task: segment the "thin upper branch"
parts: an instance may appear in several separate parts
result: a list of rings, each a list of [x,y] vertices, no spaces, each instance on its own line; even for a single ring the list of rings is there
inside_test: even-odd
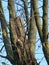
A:
[[[26,18],[27,28],[27,32],[29,29],[29,24],[30,26],[29,21],[28,12],[27,1],[26,0],[22,0],[22,1],[24,5],[25,14]]]
[[[0,51],[1,52],[4,47],[4,45],[3,45]]]
[[[7,22],[6,22],[3,10],[2,6],[1,2],[2,4],[1,0],[0,1],[0,16],[1,14],[0,18],[2,30],[3,37],[3,41],[6,49],[7,55],[10,55],[13,59],[13,54],[12,47],[9,45],[11,45],[9,40],[8,37],[7,26]],[[8,47],[7,45],[8,43]]]
[[[8,58],[6,56],[0,55],[0,57],[4,58]]]
[[[43,0],[43,49],[44,55],[48,64],[49,64],[49,48],[48,37],[47,38],[48,32],[48,0]]]
[[[34,15],[36,15],[38,16],[35,16],[35,20],[36,24],[40,37],[40,38],[42,42],[42,31],[41,20],[39,16],[40,16],[39,13],[38,4],[38,0],[33,0],[33,4],[32,2],[33,5]]]

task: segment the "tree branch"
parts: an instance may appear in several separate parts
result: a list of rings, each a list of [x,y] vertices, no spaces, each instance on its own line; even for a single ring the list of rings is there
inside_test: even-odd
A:
[[[33,6],[32,6],[34,11],[34,15],[36,15],[38,16],[35,16],[35,20],[36,24],[40,37],[40,38],[42,42],[42,31],[41,20],[39,17],[40,15],[39,16],[38,4],[38,0],[33,0],[33,4],[32,2]]]
[[[4,47],[4,45],[3,45],[0,51],[1,52]]]
[[[1,17],[0,18],[2,30],[3,37],[3,41],[6,49],[7,54],[10,55],[13,59],[13,54],[12,47],[9,45],[11,45],[9,40],[8,37],[7,26],[7,22],[6,22],[3,10],[1,2],[1,0],[0,1],[0,13]],[[7,45],[8,43],[8,47]]]
[[[8,59],[7,58],[7,56],[4,56],[0,55],[0,57]]]
[[[25,14],[26,18],[27,27],[27,31],[29,31],[30,24],[29,21],[28,12],[27,1],[25,0],[26,1],[23,0],[22,1],[24,5]]]
[[[48,0],[43,0],[43,51],[47,62],[49,65],[49,45],[47,36],[48,34]]]

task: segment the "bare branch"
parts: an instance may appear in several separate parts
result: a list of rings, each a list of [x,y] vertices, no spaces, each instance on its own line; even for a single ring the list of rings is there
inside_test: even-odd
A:
[[[40,38],[35,42],[37,43],[40,39]]]
[[[4,45],[3,45],[0,51],[1,52],[4,47]]]
[[[41,62],[40,60],[39,64],[43,61],[44,57],[42,57]]]
[[[27,28],[27,32],[29,29],[29,24],[30,26],[29,21],[28,12],[27,1],[22,0],[22,1],[24,5],[25,14],[26,18]]]
[[[3,41],[6,49],[7,54],[11,56],[12,57],[13,57],[13,53],[12,48],[10,45],[11,45],[9,39],[8,38],[7,25],[4,14],[1,2],[1,0],[0,1],[0,13],[1,17],[0,18],[2,30],[3,37]],[[9,46],[5,45],[8,44],[9,44]],[[9,51],[10,51],[10,52],[9,53]]]
[[[8,59],[7,58],[7,56],[4,56],[0,55],[0,57]]]
[[[34,14],[35,15],[39,15],[37,16],[35,16],[35,20],[36,24],[40,37],[40,38],[42,42],[42,27],[40,21],[41,23],[41,20],[38,16],[40,16],[39,11],[40,10],[36,8],[38,8],[38,0],[34,1],[36,0],[33,0],[33,4],[32,2],[33,6],[32,6],[34,11],[35,11]]]

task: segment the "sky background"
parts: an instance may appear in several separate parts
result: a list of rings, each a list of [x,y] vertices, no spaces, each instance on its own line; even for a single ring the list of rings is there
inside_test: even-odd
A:
[[[41,61],[40,65],[47,65],[47,63],[44,57],[42,50],[42,46],[40,40],[36,43],[35,56],[37,60],[37,62],[40,62]],[[7,22],[9,22],[9,13],[7,8],[7,4],[9,3],[6,2],[4,2],[8,0],[5,0],[5,1],[2,1],[2,3],[4,11],[5,17]],[[6,64],[7,65],[11,65],[9,61],[6,59],[4,59],[0,57],[0,65],[2,65],[1,61],[2,62],[5,62]],[[3,48],[2,52],[0,54],[6,56],[5,48]],[[0,50],[3,45],[4,45],[2,40],[0,39]],[[40,16],[44,15],[42,13],[42,9],[43,8],[39,8]],[[38,32],[37,30],[36,40],[40,39],[39,38]],[[39,7],[42,6],[42,2],[40,1],[38,2],[39,6]],[[1,35],[0,36],[1,39],[2,37],[2,32],[0,32]],[[19,14],[19,16],[21,15],[18,13],[21,13],[19,12],[15,15],[17,15]],[[15,5],[15,9],[18,9],[16,7],[16,3]],[[20,0],[18,0],[19,2],[20,3],[21,3]],[[1,24],[0,26],[0,31],[1,29]],[[47,10],[49,11],[49,9]],[[49,12],[47,13],[49,14]],[[49,17],[49,15],[47,16]],[[49,2],[48,1],[48,3],[49,3]],[[19,7],[20,9],[20,6]],[[29,9],[28,8],[28,10],[29,10]],[[49,21],[48,22],[49,24]],[[48,31],[49,31],[49,30],[48,29]]]

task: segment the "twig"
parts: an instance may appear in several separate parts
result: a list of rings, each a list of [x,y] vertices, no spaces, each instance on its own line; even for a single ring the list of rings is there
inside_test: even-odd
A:
[[[4,56],[0,55],[0,57],[5,58],[7,58],[7,56]]]
[[[24,8],[21,4],[15,2],[15,4],[16,4]],[[1,0],[7,2],[9,1],[3,0]]]
[[[44,54],[42,53],[34,53],[37,54]]]
[[[37,43],[40,39],[40,38],[35,42]]]
[[[42,57],[41,62],[40,60],[39,65],[42,61],[44,57]]]
[[[1,52],[4,46],[5,45],[3,45],[0,51]]]

